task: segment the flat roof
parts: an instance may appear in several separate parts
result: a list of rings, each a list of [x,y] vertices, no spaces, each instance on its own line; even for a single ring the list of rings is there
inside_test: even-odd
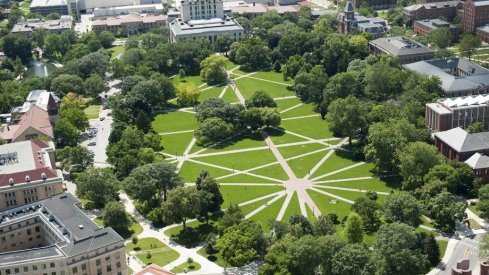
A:
[[[427,54],[431,53],[434,54],[434,51],[428,47],[418,42],[399,36],[397,37],[393,37],[379,38],[369,42],[372,45],[378,48],[387,53],[392,54],[398,56],[408,55],[423,54]]]
[[[442,20],[436,19],[432,19],[434,20],[417,20],[416,23],[420,24],[427,27],[431,29],[443,27],[449,26],[447,27],[451,29],[457,28],[456,25],[450,23]]]
[[[30,141],[23,141],[21,142],[11,143],[0,146],[0,174],[7,174],[16,173],[24,171],[33,170],[44,166],[38,162],[37,152],[43,147],[38,146],[37,149],[34,144]],[[47,143],[44,147],[48,147]],[[5,161],[3,165],[1,164]]]
[[[202,34],[210,32],[218,32],[239,31],[243,31],[243,29],[235,19],[230,17],[226,17],[225,19],[216,18],[212,19],[192,20],[187,23],[183,22],[180,18],[174,19],[170,24],[170,28],[175,36],[184,35],[198,34]]]
[[[32,0],[30,5],[31,9],[33,7],[40,7],[57,6],[65,6],[67,5],[67,1],[65,0]]]

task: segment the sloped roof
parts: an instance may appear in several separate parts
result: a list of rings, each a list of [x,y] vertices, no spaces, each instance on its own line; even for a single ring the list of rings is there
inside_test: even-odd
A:
[[[368,43],[374,46],[389,54],[398,56],[418,54],[430,53],[434,54],[434,51],[428,47],[418,42],[399,36],[397,37],[393,37],[379,38],[374,40]]]
[[[435,137],[441,140],[446,144],[458,152],[469,152],[480,151],[489,149],[489,132],[473,133],[469,133],[459,127],[445,131],[436,133],[435,132]]]
[[[481,154],[479,153],[475,153],[475,154],[464,162],[474,169],[480,169],[489,168],[489,157]]]
[[[49,137],[54,138],[53,127],[49,119],[49,114],[45,111],[39,107],[34,105],[31,109],[24,114],[18,124],[20,126],[13,135],[13,140],[15,140],[21,135],[29,128],[33,128]]]
[[[347,5],[345,6],[345,10],[343,11],[348,12],[354,12],[354,8],[353,5],[351,1],[348,1]]]
[[[155,264],[151,264],[142,270],[136,273],[136,275],[174,275],[175,273],[168,271],[159,266]]]

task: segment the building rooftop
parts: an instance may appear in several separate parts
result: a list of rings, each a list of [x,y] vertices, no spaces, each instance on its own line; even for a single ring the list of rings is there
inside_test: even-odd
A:
[[[455,7],[461,2],[457,0],[455,1],[451,1],[437,2],[421,4],[416,4],[409,6],[403,8],[403,11],[408,11],[406,12],[415,11],[422,8],[429,9],[433,9],[445,7]]]
[[[110,228],[100,228],[91,220],[87,217],[79,207],[81,205],[80,201],[68,193],[63,193],[35,203],[12,209],[0,213],[0,226],[14,224],[26,219],[34,217],[38,217],[45,227],[56,234],[63,241],[59,241],[53,245],[40,248],[0,253],[0,266],[14,262],[33,261],[37,258],[53,257],[53,258],[74,256],[112,244],[123,243],[123,239],[115,231]]]
[[[297,13],[301,7],[297,5],[275,6],[270,6],[263,4],[254,4],[256,5],[251,4],[249,5],[245,3],[238,3],[241,5],[224,5],[227,6],[225,7],[230,9],[233,14],[258,13],[256,14],[265,13],[268,11],[275,11],[280,14],[287,13],[285,12]]]
[[[369,42],[372,45],[380,49],[386,53],[398,56],[411,55],[429,53],[434,53],[434,51],[426,46],[418,42],[402,37],[388,37],[384,38],[379,38]]]
[[[438,102],[446,107],[451,109],[455,108],[472,106],[479,105],[487,105],[489,102],[489,94],[482,94],[480,95],[473,95],[461,97],[439,99]]]
[[[430,76],[437,76],[441,81],[443,90],[447,92],[454,91],[474,90],[481,86],[489,86],[489,70],[482,67],[468,60],[459,58],[453,58],[449,59],[443,59],[437,60],[421,61],[405,65],[404,68],[423,74]],[[461,76],[459,72],[464,72]]]
[[[444,27],[452,29],[455,28],[457,28],[456,25],[450,23],[439,19],[435,19],[431,20],[427,19],[425,20],[420,20],[416,21],[417,23],[427,27],[431,29]]]
[[[170,28],[175,35],[176,36],[183,35],[196,34],[200,34],[209,32],[224,31],[242,31],[243,29],[239,24],[234,18],[225,16],[225,19],[216,18],[210,19],[192,20],[187,23],[183,22],[180,18],[174,19],[170,24]]]
[[[16,23],[10,32],[14,33],[18,33],[31,32],[35,30],[40,28],[53,31],[56,30],[62,30],[71,29],[73,25],[73,21],[71,16],[65,15],[58,20],[30,19]]]
[[[135,274],[138,275],[174,275],[174,273],[166,270],[159,266],[155,264],[151,264],[147,266],[147,267],[140,271]]]
[[[489,4],[489,0],[484,0],[486,1],[474,1],[474,6],[488,6]]]
[[[30,5],[31,9],[33,7],[40,7],[57,6],[65,6],[67,5],[67,1],[65,0],[32,0]]]
[[[481,154],[480,153],[476,153],[473,155],[468,159],[464,162],[474,169],[480,169],[489,168],[489,157]]]
[[[93,22],[92,26],[116,26],[124,24],[135,23],[141,22],[142,23],[154,23],[158,21],[165,21],[167,16],[161,15],[139,14],[132,13],[127,15],[122,15],[114,17],[110,17],[103,19],[98,19]]]
[[[434,135],[452,148],[458,152],[469,152],[485,150],[489,149],[489,132],[473,133],[469,133],[459,127],[445,131],[436,133]]]
[[[477,27],[476,30],[489,33],[489,24],[487,25],[485,25]]]

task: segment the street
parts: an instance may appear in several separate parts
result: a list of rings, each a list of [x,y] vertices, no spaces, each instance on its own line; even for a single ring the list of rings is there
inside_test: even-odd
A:
[[[468,237],[464,238],[457,243],[450,258],[446,264],[445,270],[439,272],[436,274],[443,275],[450,275],[452,267],[456,265],[457,262],[461,260],[466,258],[470,259],[470,265],[472,269],[472,274],[479,274],[479,257],[478,255],[479,251],[479,247],[480,235],[476,235],[473,237]]]

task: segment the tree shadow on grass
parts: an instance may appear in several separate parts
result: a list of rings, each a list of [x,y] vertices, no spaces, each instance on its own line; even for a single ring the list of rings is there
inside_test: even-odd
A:
[[[381,177],[380,180],[386,184],[386,186],[390,187],[390,188],[398,190],[401,188],[402,179],[398,176],[387,176],[385,177]]]
[[[171,239],[179,244],[189,248],[195,247],[206,240],[206,239],[210,233],[217,233],[218,231],[216,227],[212,221],[208,224],[204,223],[194,228],[192,227],[187,227],[186,229],[182,230],[177,234],[172,234]]]
[[[280,128],[269,128],[265,129],[266,132],[268,136],[272,138],[273,137],[278,137],[282,136],[286,134],[284,128],[278,127]]]
[[[253,132],[251,133],[244,133],[237,135],[237,136],[221,142],[213,146],[214,149],[224,149],[237,143],[244,140],[249,139],[257,141],[262,141],[264,140],[258,132]]]

